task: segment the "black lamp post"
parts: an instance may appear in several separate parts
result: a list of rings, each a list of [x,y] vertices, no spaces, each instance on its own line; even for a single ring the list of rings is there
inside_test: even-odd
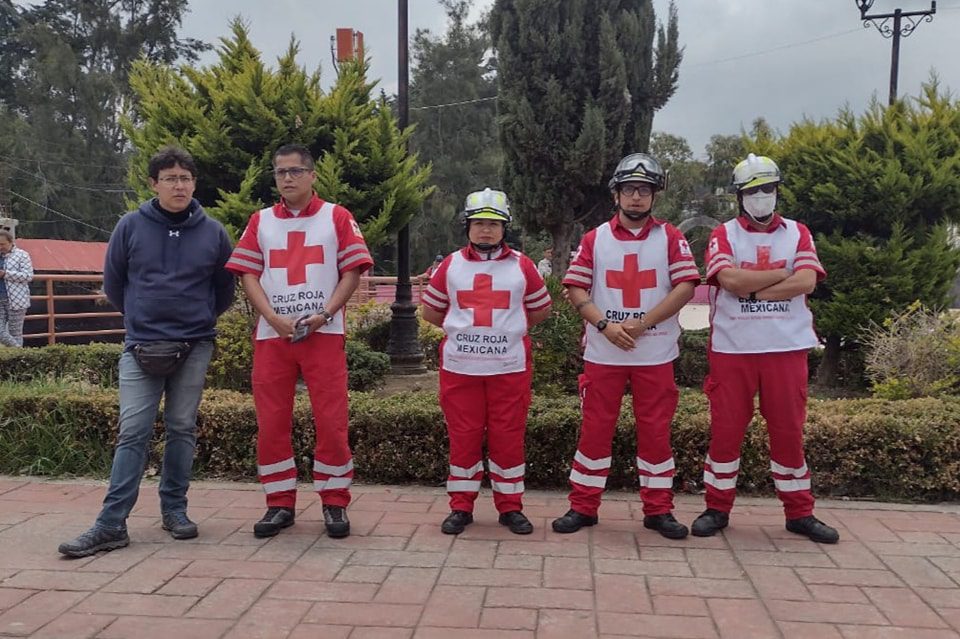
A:
[[[397,242],[397,280],[395,300],[391,306],[392,314],[387,352],[391,359],[392,373],[402,375],[426,373],[418,337],[418,323],[415,306],[412,301],[412,290],[410,280],[409,247],[409,225],[405,225],[398,233]],[[398,0],[398,124],[401,131],[407,128],[409,122],[408,105],[408,0]]]
[[[872,7],[875,0],[855,0],[865,27],[869,28],[871,24],[876,27],[883,37],[892,39],[891,67],[888,103],[892,105],[897,97],[897,89],[899,58],[900,38],[910,36],[923,20],[931,23],[936,10],[936,0],[931,0],[930,10],[904,12],[899,7],[892,13],[868,15],[869,11]]]

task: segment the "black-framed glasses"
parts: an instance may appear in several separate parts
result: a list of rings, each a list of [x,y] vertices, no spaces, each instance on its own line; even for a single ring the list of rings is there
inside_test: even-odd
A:
[[[743,195],[749,195],[761,192],[765,194],[771,194],[776,192],[778,184],[777,182],[770,182],[753,187],[746,188],[742,190]]]
[[[634,184],[626,183],[619,186],[621,194],[631,198],[635,195],[638,195],[642,197],[647,197],[653,194],[654,190],[651,185],[643,184]]]
[[[183,184],[187,185],[192,183],[196,180],[193,176],[187,175],[180,175],[178,176],[167,176],[159,177],[157,181],[168,186],[173,186],[177,184]]]
[[[273,173],[276,179],[281,180],[289,176],[295,179],[297,179],[308,173],[311,169],[304,167],[294,167],[290,168],[286,168],[274,169]]]

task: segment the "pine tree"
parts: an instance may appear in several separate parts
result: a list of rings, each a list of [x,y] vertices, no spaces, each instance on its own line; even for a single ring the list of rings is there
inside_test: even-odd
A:
[[[316,190],[322,198],[340,203],[350,209],[360,224],[370,246],[381,244],[410,220],[429,193],[429,168],[418,166],[416,157],[404,150],[410,131],[400,131],[385,100],[370,97],[375,85],[366,80],[366,62],[342,63],[337,80],[328,95],[321,90],[319,73],[309,74],[295,63],[299,45],[292,39],[276,70],[267,67],[249,39],[248,28],[237,19],[231,25],[233,38],[222,40],[217,65],[200,69],[184,66],[178,70],[162,64],[138,62],[130,78],[136,95],[135,118],[125,120],[125,128],[135,149],[128,182],[146,198],[146,167],[149,157],[163,144],[176,143],[190,152],[197,162],[199,175],[195,196],[235,234],[242,230],[251,213],[277,199],[271,168],[273,152],[284,143],[304,143],[318,160]]]
[[[679,47],[676,8],[671,4],[667,26],[658,29],[650,0],[497,0],[491,12],[491,32],[497,55],[499,88],[500,138],[504,153],[504,184],[524,225],[531,230],[545,229],[553,237],[555,273],[565,265],[578,223],[594,224],[606,217],[611,203],[605,180],[623,154],[647,150],[654,111],[662,107],[675,91],[682,51]]]

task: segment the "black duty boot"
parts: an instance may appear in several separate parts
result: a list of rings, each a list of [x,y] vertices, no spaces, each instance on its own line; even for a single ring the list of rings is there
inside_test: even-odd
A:
[[[446,534],[458,534],[462,533],[467,525],[473,523],[473,517],[471,513],[459,510],[453,510],[444,520],[441,525],[442,532]]]
[[[185,512],[168,512],[162,514],[162,528],[170,533],[171,537],[180,540],[194,538],[198,536],[198,526],[192,521],[191,521]]]
[[[59,545],[58,552],[70,558],[77,558],[89,556],[101,551],[108,551],[128,546],[130,541],[126,530],[114,531],[93,527],[76,538]]]
[[[729,514],[715,509],[708,508],[696,518],[691,527],[691,531],[694,536],[703,537],[707,537],[715,535],[718,531],[727,527],[729,522]]]
[[[295,514],[294,509],[290,508],[276,507],[268,507],[264,517],[254,525],[254,536],[258,538],[263,538],[275,536],[284,528],[292,526],[295,520]]]
[[[827,525],[812,515],[801,518],[786,520],[786,530],[798,534],[806,536],[814,542],[831,544],[839,542],[839,534],[837,530]]]
[[[598,516],[588,516],[571,509],[566,514],[559,518],[555,519],[552,523],[553,530],[558,533],[573,533],[586,526],[592,526],[598,524]]]
[[[323,510],[326,531],[329,538],[343,538],[349,536],[350,532],[350,523],[346,513],[346,509],[340,506],[324,505]]]
[[[684,539],[688,534],[688,530],[686,526],[677,521],[672,513],[658,514],[660,515],[645,516],[643,522],[644,528],[655,530],[665,537],[671,539]]]
[[[499,515],[499,523],[508,527],[511,532],[523,535],[533,533],[533,525],[521,511],[510,511]]]

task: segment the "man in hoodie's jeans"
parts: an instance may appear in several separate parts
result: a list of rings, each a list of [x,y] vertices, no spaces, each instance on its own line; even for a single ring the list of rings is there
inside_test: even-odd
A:
[[[136,502],[160,400],[165,395],[164,416],[166,435],[159,493],[163,527],[177,540],[197,537],[197,526],[187,517],[187,492],[191,475],[196,437],[196,416],[213,347],[217,317],[231,305],[235,290],[234,277],[223,268],[231,253],[231,243],[223,225],[207,216],[193,196],[197,169],[191,156],[181,149],[170,147],[162,149],[148,162],[150,186],[158,195],[121,219],[111,235],[104,270],[104,292],[112,304],[123,311],[126,332],[125,349],[119,361],[120,428],[108,491],[95,525],[75,539],[60,545],[59,552],[69,557],[80,557],[129,545],[125,522]],[[145,372],[135,355],[135,348],[159,342],[185,342],[192,345],[182,364],[172,372]]]

